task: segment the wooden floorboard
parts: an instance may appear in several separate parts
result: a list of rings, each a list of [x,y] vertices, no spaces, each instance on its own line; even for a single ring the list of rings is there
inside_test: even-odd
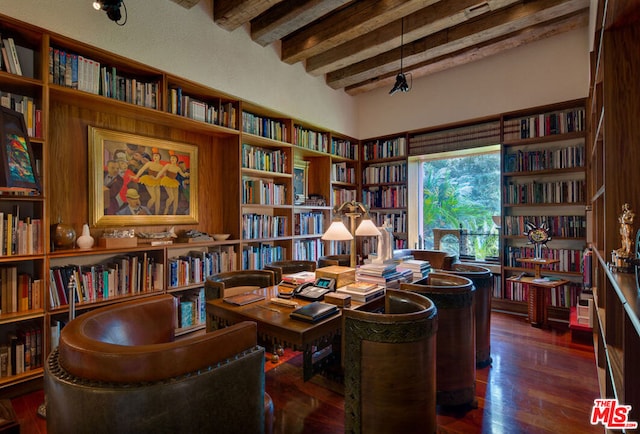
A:
[[[491,352],[494,363],[489,367],[477,370],[476,385],[478,408],[456,412],[438,409],[438,432],[443,433],[592,433],[603,433],[602,426],[590,426],[589,419],[593,401],[599,394],[593,347],[587,344],[572,342],[568,330],[544,330],[531,327],[523,318],[494,312],[492,316]],[[303,382],[300,356],[269,367],[266,375],[266,389],[274,401],[275,413],[275,434],[294,434],[298,433],[329,434],[342,433],[344,425],[343,398],[340,385],[325,377],[316,375],[311,381]],[[46,422],[35,415],[36,409],[43,399],[42,390],[12,399],[23,434],[46,434]]]

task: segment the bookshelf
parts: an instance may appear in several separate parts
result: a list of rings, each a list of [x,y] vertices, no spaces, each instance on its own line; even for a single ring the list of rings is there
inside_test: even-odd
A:
[[[393,228],[395,243],[394,249],[403,249],[408,248],[407,233],[407,169],[408,141],[406,134],[364,140],[362,144],[361,163],[362,189],[362,202],[370,207],[370,212],[372,219],[377,226],[382,226],[387,218]],[[371,251],[376,243],[369,240]]]
[[[535,306],[535,310],[548,312],[550,320],[567,322],[569,318],[569,308],[575,305],[582,286],[581,262],[586,240],[586,197],[585,152],[586,122],[584,100],[574,100],[556,104],[532,108],[525,111],[506,113],[502,115],[502,266],[502,294],[493,300],[494,308],[524,313],[531,312],[527,307],[531,302],[530,292],[535,291],[531,284],[515,277],[524,272],[530,274],[536,271],[533,264],[523,259],[535,257],[534,249],[526,237],[528,222],[537,226],[544,224],[550,229],[552,239],[542,251],[542,257],[551,264],[543,270],[543,275],[568,281],[566,284],[549,288],[533,301],[544,306]]]
[[[638,285],[635,274],[612,271],[608,266],[612,251],[621,247],[618,219],[624,203],[629,203],[636,216],[640,208],[637,163],[637,144],[640,139],[640,131],[637,127],[637,119],[640,112],[640,89],[637,78],[640,68],[640,59],[628,54],[638,50],[640,37],[639,5],[631,1],[598,1],[594,33],[594,43],[591,58],[591,77],[589,103],[590,128],[587,152],[588,160],[588,198],[591,209],[592,229],[589,235],[594,256],[592,276],[594,299],[594,347],[602,398],[617,398],[619,403],[630,406],[629,420],[640,421],[640,381],[635,368],[640,362],[640,301],[638,297]],[[634,226],[638,228],[637,216]]]
[[[0,195],[0,213],[14,215],[19,208],[20,221],[39,228],[32,237],[37,248],[9,255],[0,253],[0,273],[16,276],[15,282],[30,282],[32,300],[12,311],[3,308],[0,314],[0,363],[3,356],[2,345],[18,344],[29,347],[26,372],[2,373],[0,365],[0,389],[42,376],[42,362],[55,345],[59,326],[69,319],[69,304],[50,277],[62,272],[75,270],[80,280],[77,314],[108,304],[168,292],[179,300],[177,336],[203,329],[198,316],[204,279],[215,272],[245,268],[260,268],[264,263],[281,259],[314,259],[324,254],[325,245],[319,238],[330,222],[334,188],[357,192],[358,142],[352,138],[288,117],[269,109],[70,38],[0,15],[0,38],[12,38],[20,55],[22,76],[13,69],[0,69],[0,103],[25,112],[43,192],[33,196]],[[142,245],[120,248],[52,249],[49,228],[52,222],[63,222],[78,231],[90,220],[88,130],[89,126],[193,145],[198,151],[198,223],[176,225],[175,232],[193,229],[211,234],[231,234],[226,241],[182,242],[158,246]],[[140,285],[117,289],[111,267],[126,260],[135,263]],[[322,197],[325,201],[294,203],[294,167],[297,162],[305,164],[307,194]],[[134,225],[136,231],[156,232],[170,229],[159,225]],[[340,179],[330,177],[332,167],[351,173]],[[91,227],[91,235],[97,240],[107,227]],[[111,279],[112,288],[95,276]]]

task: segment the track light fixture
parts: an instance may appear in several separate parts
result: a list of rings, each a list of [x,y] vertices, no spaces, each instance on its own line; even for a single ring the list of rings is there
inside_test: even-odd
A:
[[[403,47],[404,21],[404,17],[401,20],[401,48],[400,71],[396,77],[396,81],[389,93],[391,95],[399,91],[402,92],[408,92],[412,86],[407,82],[407,75],[408,75],[411,80],[411,74],[405,74],[403,72]]]
[[[127,10],[123,0],[100,0],[93,2],[93,6],[95,10],[104,10],[107,14],[108,18],[115,22],[122,27],[126,23],[127,19]],[[124,20],[121,10],[121,5],[124,9]]]

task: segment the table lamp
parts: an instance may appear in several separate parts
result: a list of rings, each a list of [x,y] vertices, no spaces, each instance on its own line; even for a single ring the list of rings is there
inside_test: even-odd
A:
[[[350,264],[352,268],[356,268],[356,245],[354,236],[378,236],[381,234],[379,230],[372,221],[370,217],[368,207],[361,202],[353,201],[349,201],[335,207],[333,211],[333,221],[325,233],[320,237],[324,240],[339,241],[351,241],[350,256]],[[350,221],[350,231],[344,224],[342,220],[342,216],[347,216]],[[362,216],[362,219],[356,230],[356,219]]]

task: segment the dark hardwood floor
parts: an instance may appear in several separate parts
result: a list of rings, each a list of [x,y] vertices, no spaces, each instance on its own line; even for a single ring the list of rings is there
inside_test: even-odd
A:
[[[591,426],[589,420],[593,401],[599,394],[593,347],[587,344],[572,341],[568,330],[543,330],[531,327],[523,318],[494,312],[492,316],[492,334],[491,349],[493,361],[492,366],[477,370],[476,387],[479,408],[457,413],[438,410],[438,432],[443,433],[578,433],[603,432],[602,426]],[[324,377],[316,375],[312,380],[303,383],[300,356],[271,366],[267,360],[266,389],[275,403],[275,434],[315,433],[343,433],[343,398],[339,385]],[[42,390],[12,399],[23,434],[46,434],[46,423],[34,413],[43,398]]]

